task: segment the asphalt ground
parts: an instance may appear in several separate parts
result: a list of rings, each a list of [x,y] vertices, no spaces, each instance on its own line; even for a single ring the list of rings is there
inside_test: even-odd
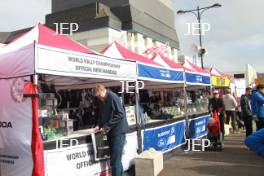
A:
[[[242,133],[236,134],[231,134],[225,137],[224,147],[224,151],[211,151],[213,150],[202,152],[182,152],[172,153],[169,157],[165,158],[164,163],[164,167],[163,171],[158,176],[264,176],[264,159],[253,152],[247,149],[244,143],[245,133]]]

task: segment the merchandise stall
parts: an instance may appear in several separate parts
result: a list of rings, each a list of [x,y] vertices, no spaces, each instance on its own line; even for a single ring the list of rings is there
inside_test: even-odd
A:
[[[0,49],[0,126],[0,175],[21,176],[42,176],[47,175],[51,176],[59,175],[70,176],[99,175],[109,170],[108,160],[100,161],[94,161],[94,153],[91,141],[91,136],[92,130],[90,129],[92,122],[88,122],[84,125],[84,119],[78,115],[86,113],[93,112],[84,108],[91,107],[92,101],[89,90],[97,83],[101,83],[108,87],[120,87],[120,81],[134,81],[137,79],[135,62],[106,58],[79,44],[62,35],[55,34],[56,32],[40,24],[34,27],[29,31],[9,44]],[[123,161],[124,169],[128,168],[136,154],[137,138],[133,130],[127,136],[127,142],[124,150]]]
[[[189,137],[190,139],[194,139],[201,138],[207,135],[207,131],[206,126],[207,126],[210,115],[208,112],[208,102],[210,95],[210,90],[211,84],[210,73],[206,71],[194,64],[188,61],[186,61],[183,65],[185,70],[186,81],[186,85],[187,107],[187,111],[189,131]]]
[[[225,87],[226,88],[230,88],[231,86],[231,81],[230,77],[226,74],[220,71],[213,67],[210,70],[211,77],[212,83],[212,88],[215,89],[219,90],[220,94],[223,95]]]
[[[185,82],[183,89],[183,102],[185,102],[183,106],[185,108],[184,112],[188,128],[186,130],[189,138],[193,139],[202,137],[207,134],[206,126],[208,122],[209,115],[208,114],[208,100],[209,92],[208,94],[210,83],[210,73],[209,73],[197,66],[187,61],[182,67],[184,68]],[[161,55],[157,55],[153,57],[155,61],[164,66],[172,68],[178,68],[179,65],[165,57]]]
[[[133,60],[137,62],[137,68],[138,80],[144,82],[144,88],[140,90],[137,98],[136,105],[137,112],[141,123],[142,134],[138,137],[142,138],[142,149],[146,150],[150,148],[154,148],[159,151],[166,152],[185,144],[185,119],[183,111],[183,106],[177,108],[169,105],[173,104],[171,98],[177,96],[178,100],[181,98],[182,92],[174,92],[170,90],[180,87],[183,87],[184,81],[184,74],[182,66],[178,66],[177,68],[173,68],[164,67],[148,58],[134,53],[118,43],[114,42],[102,51],[102,54],[116,58],[129,60]]]

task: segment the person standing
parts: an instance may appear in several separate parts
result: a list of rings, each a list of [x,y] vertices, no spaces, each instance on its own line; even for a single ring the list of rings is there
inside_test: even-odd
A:
[[[94,88],[93,92],[94,96],[98,98],[99,102],[98,106],[99,110],[98,114],[99,116],[97,125],[94,130],[97,132],[103,132],[107,133],[109,143],[110,151],[110,163],[112,172],[112,176],[122,176],[123,174],[122,155],[125,142],[126,138],[126,134],[128,131],[128,124],[125,111],[120,99],[116,94],[111,91],[106,89],[103,85],[99,84]]]
[[[246,93],[242,95],[240,101],[241,111],[242,115],[242,119],[243,119],[246,131],[246,136],[248,136],[252,134],[253,130],[252,122],[253,118],[252,119],[251,104],[251,97],[252,89],[253,88],[247,87],[245,92]]]
[[[264,128],[264,85],[259,85],[258,84],[257,89],[252,95],[251,104],[253,117],[255,118],[256,122],[257,130]]]
[[[231,94],[231,90],[227,88],[226,93],[223,97],[224,106],[226,114],[226,124],[229,124],[231,118],[231,123],[233,131],[234,133],[237,130],[236,125],[236,109],[238,105],[236,100],[234,96]]]
[[[213,113],[216,112],[218,114],[219,118],[221,131],[223,134],[224,137],[225,133],[224,122],[223,107],[224,109],[223,104],[223,100],[219,97],[219,93],[218,90],[215,90],[214,89],[212,98],[209,99],[208,109],[212,116],[213,118]]]

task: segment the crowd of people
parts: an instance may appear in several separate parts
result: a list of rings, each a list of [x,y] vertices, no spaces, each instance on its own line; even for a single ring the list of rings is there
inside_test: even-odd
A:
[[[249,87],[245,89],[245,93],[239,100],[231,93],[230,89],[225,90],[224,93],[217,90],[213,90],[213,95],[209,102],[209,112],[211,112],[213,117],[218,117],[217,122],[220,129],[213,132],[221,131],[224,137],[225,131],[225,124],[229,124],[231,120],[232,133],[239,133],[241,128],[245,128],[246,134],[245,144],[253,151],[264,157],[264,85],[260,85],[253,89]],[[125,134],[128,130],[128,126],[124,109],[117,95],[107,89],[102,85],[98,85],[93,89],[94,96],[98,98],[100,104],[99,106],[99,117],[97,125],[94,130],[97,132],[102,132],[106,133],[109,141],[110,151],[111,154],[110,163],[112,170],[112,175],[117,176],[121,176],[123,173],[123,169],[121,160],[122,156],[122,152],[125,142]],[[256,131],[254,134],[253,126],[255,120],[256,126]]]
[[[246,134],[245,144],[253,151],[264,157],[264,85],[259,85],[253,89],[249,87],[246,88],[245,93],[241,96],[240,100],[235,96],[231,92],[229,88],[220,93],[218,90],[214,90],[212,98],[209,101],[209,112],[213,113],[217,113],[219,118],[220,124],[221,133],[225,134],[225,124],[229,124],[231,120],[231,126],[232,128],[231,133],[239,133],[242,128],[245,128]],[[254,121],[256,125],[256,132],[253,131]]]

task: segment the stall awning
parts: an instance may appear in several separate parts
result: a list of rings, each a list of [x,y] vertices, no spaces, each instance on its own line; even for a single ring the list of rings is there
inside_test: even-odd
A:
[[[176,63],[163,55],[159,54],[155,54],[152,58],[152,60],[165,67],[167,67],[175,69],[180,71],[184,71],[183,66],[179,64]]]
[[[183,66],[185,70],[186,84],[189,85],[203,85],[207,86],[211,85],[210,73],[209,72],[204,70],[196,65],[188,61],[185,61],[184,65],[183,63]]]
[[[15,39],[11,42],[3,47],[6,53],[7,52],[14,51],[20,48],[31,44],[34,42],[37,44],[50,47],[62,49],[70,51],[72,51],[90,54],[96,54],[96,52],[77,42],[71,39],[65,35],[56,34],[56,32],[42,24],[37,24],[39,25],[34,26],[31,30],[26,32]]]
[[[127,61],[115,59],[101,59],[105,57],[78,43],[63,35],[58,34],[54,31],[39,23],[28,32],[2,48],[0,51],[0,78],[16,77],[37,74],[45,74],[59,76],[79,77],[88,78],[96,78],[112,80],[137,80],[136,67],[136,63],[131,61]]]
[[[183,77],[183,71],[181,71],[160,66],[161,65],[145,57],[135,53],[129,50],[120,44],[116,42],[114,42],[104,49],[101,53],[109,57],[117,58],[121,59],[132,60],[137,62],[138,72],[138,79],[149,81],[157,82],[176,83],[182,83],[184,82]]]
[[[230,87],[231,83],[231,81],[228,76],[229,75],[224,74],[224,73],[217,70],[217,69],[213,67],[210,69],[212,84],[212,86],[217,87]]]

